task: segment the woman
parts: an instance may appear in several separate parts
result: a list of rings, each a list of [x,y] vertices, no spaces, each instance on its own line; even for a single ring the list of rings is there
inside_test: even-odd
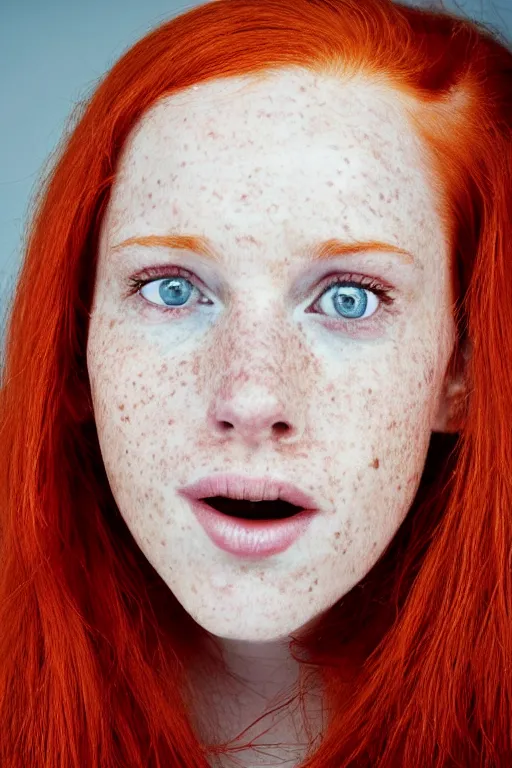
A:
[[[221,0],[192,9],[155,30],[125,53],[96,89],[65,139],[38,197],[7,330],[2,386],[0,687],[1,767],[226,766],[505,766],[511,764],[511,565],[512,435],[510,428],[512,330],[510,244],[512,57],[508,47],[471,21],[378,0]]]

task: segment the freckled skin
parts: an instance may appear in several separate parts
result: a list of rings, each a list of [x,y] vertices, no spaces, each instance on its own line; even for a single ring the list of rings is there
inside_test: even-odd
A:
[[[266,79],[243,78],[210,82],[163,100],[142,118],[126,145],[101,231],[96,281],[87,348],[87,362],[102,457],[116,502],[136,542],[183,606],[202,627],[222,639],[228,655],[265,701],[297,673],[282,641],[329,608],[365,576],[390,542],[409,510],[421,478],[431,432],[444,429],[440,413],[443,380],[455,337],[449,289],[448,247],[422,165],[422,149],[403,113],[397,94],[361,79],[348,83],[298,70],[284,70]],[[250,564],[215,548],[176,489],[204,476],[225,470],[255,475],[280,474],[314,497],[323,511],[299,541],[283,554]],[[128,278],[141,268],[169,263],[189,270],[213,305],[201,307],[193,291],[181,316],[169,314],[139,295],[124,299]],[[319,280],[352,273],[385,281],[393,287],[393,315],[380,303],[372,330],[362,330],[365,320],[344,320]],[[416,269],[389,254],[358,254],[313,264],[306,253],[298,255],[305,243],[331,238],[385,239],[415,254]],[[218,266],[191,252],[136,247],[115,253],[110,247],[134,235],[168,234],[172,231],[205,234],[224,257]],[[263,672],[270,658],[284,672],[278,680]],[[322,294],[322,314],[306,313]]]

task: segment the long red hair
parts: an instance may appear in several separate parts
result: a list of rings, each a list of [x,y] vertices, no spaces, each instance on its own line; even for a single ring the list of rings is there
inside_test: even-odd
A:
[[[291,65],[345,78],[362,73],[394,88],[425,148],[425,166],[436,192],[451,251],[452,290],[458,337],[451,365],[460,366],[466,342],[472,354],[463,358],[468,383],[460,429],[450,434],[433,433],[418,494],[392,543],[364,579],[290,645],[303,667],[322,670],[329,721],[321,742],[310,749],[304,768],[398,768],[499,767],[512,766],[512,50],[498,34],[478,23],[438,9],[422,10],[386,0],[219,0],[192,9],[154,29],[121,57],[75,114],[33,200],[21,268],[8,316],[0,394],[0,763],[3,768],[204,768],[228,746],[205,747],[196,736],[187,704],[187,668],[196,653],[208,653],[213,665],[222,663],[214,642],[187,614],[135,544],[115,504],[103,466],[94,423],[86,365],[86,340],[96,265],[98,231],[124,141],[140,117],[156,100],[208,79],[245,75]]]

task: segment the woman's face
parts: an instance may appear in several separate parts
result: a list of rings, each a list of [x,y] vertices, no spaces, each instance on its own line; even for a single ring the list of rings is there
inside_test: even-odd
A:
[[[421,151],[395,94],[362,79],[346,83],[300,70],[285,70],[265,79],[216,80],[165,99],[146,114],[126,144],[101,230],[96,281],[87,348],[87,362],[100,448],[114,498],[137,544],[188,613],[204,628],[218,637],[263,641],[286,637],[327,610],[365,576],[389,544],[410,508],[422,475],[431,432],[436,429],[444,376],[455,339],[450,300],[448,247],[421,162]],[[320,510],[302,536],[283,553],[249,560],[221,550],[208,537],[179,489],[205,476],[226,472],[284,479],[312,496]],[[171,235],[204,235],[216,258],[191,250],[134,244],[113,250],[128,238]],[[377,240],[396,245],[396,251],[375,250],[314,259],[315,246],[334,237],[342,241]],[[150,265],[163,267],[151,283],[129,296],[129,279]],[[328,286],[333,279],[363,281],[367,287]]]

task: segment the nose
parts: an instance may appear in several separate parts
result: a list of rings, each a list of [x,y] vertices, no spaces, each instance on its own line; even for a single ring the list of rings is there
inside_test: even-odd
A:
[[[214,426],[217,434],[225,437],[231,435],[233,439],[254,447],[266,441],[295,442],[300,436],[299,424],[290,417],[292,403],[284,404],[277,395],[266,389],[253,389],[245,394],[239,393],[235,396],[219,398],[215,409]]]

